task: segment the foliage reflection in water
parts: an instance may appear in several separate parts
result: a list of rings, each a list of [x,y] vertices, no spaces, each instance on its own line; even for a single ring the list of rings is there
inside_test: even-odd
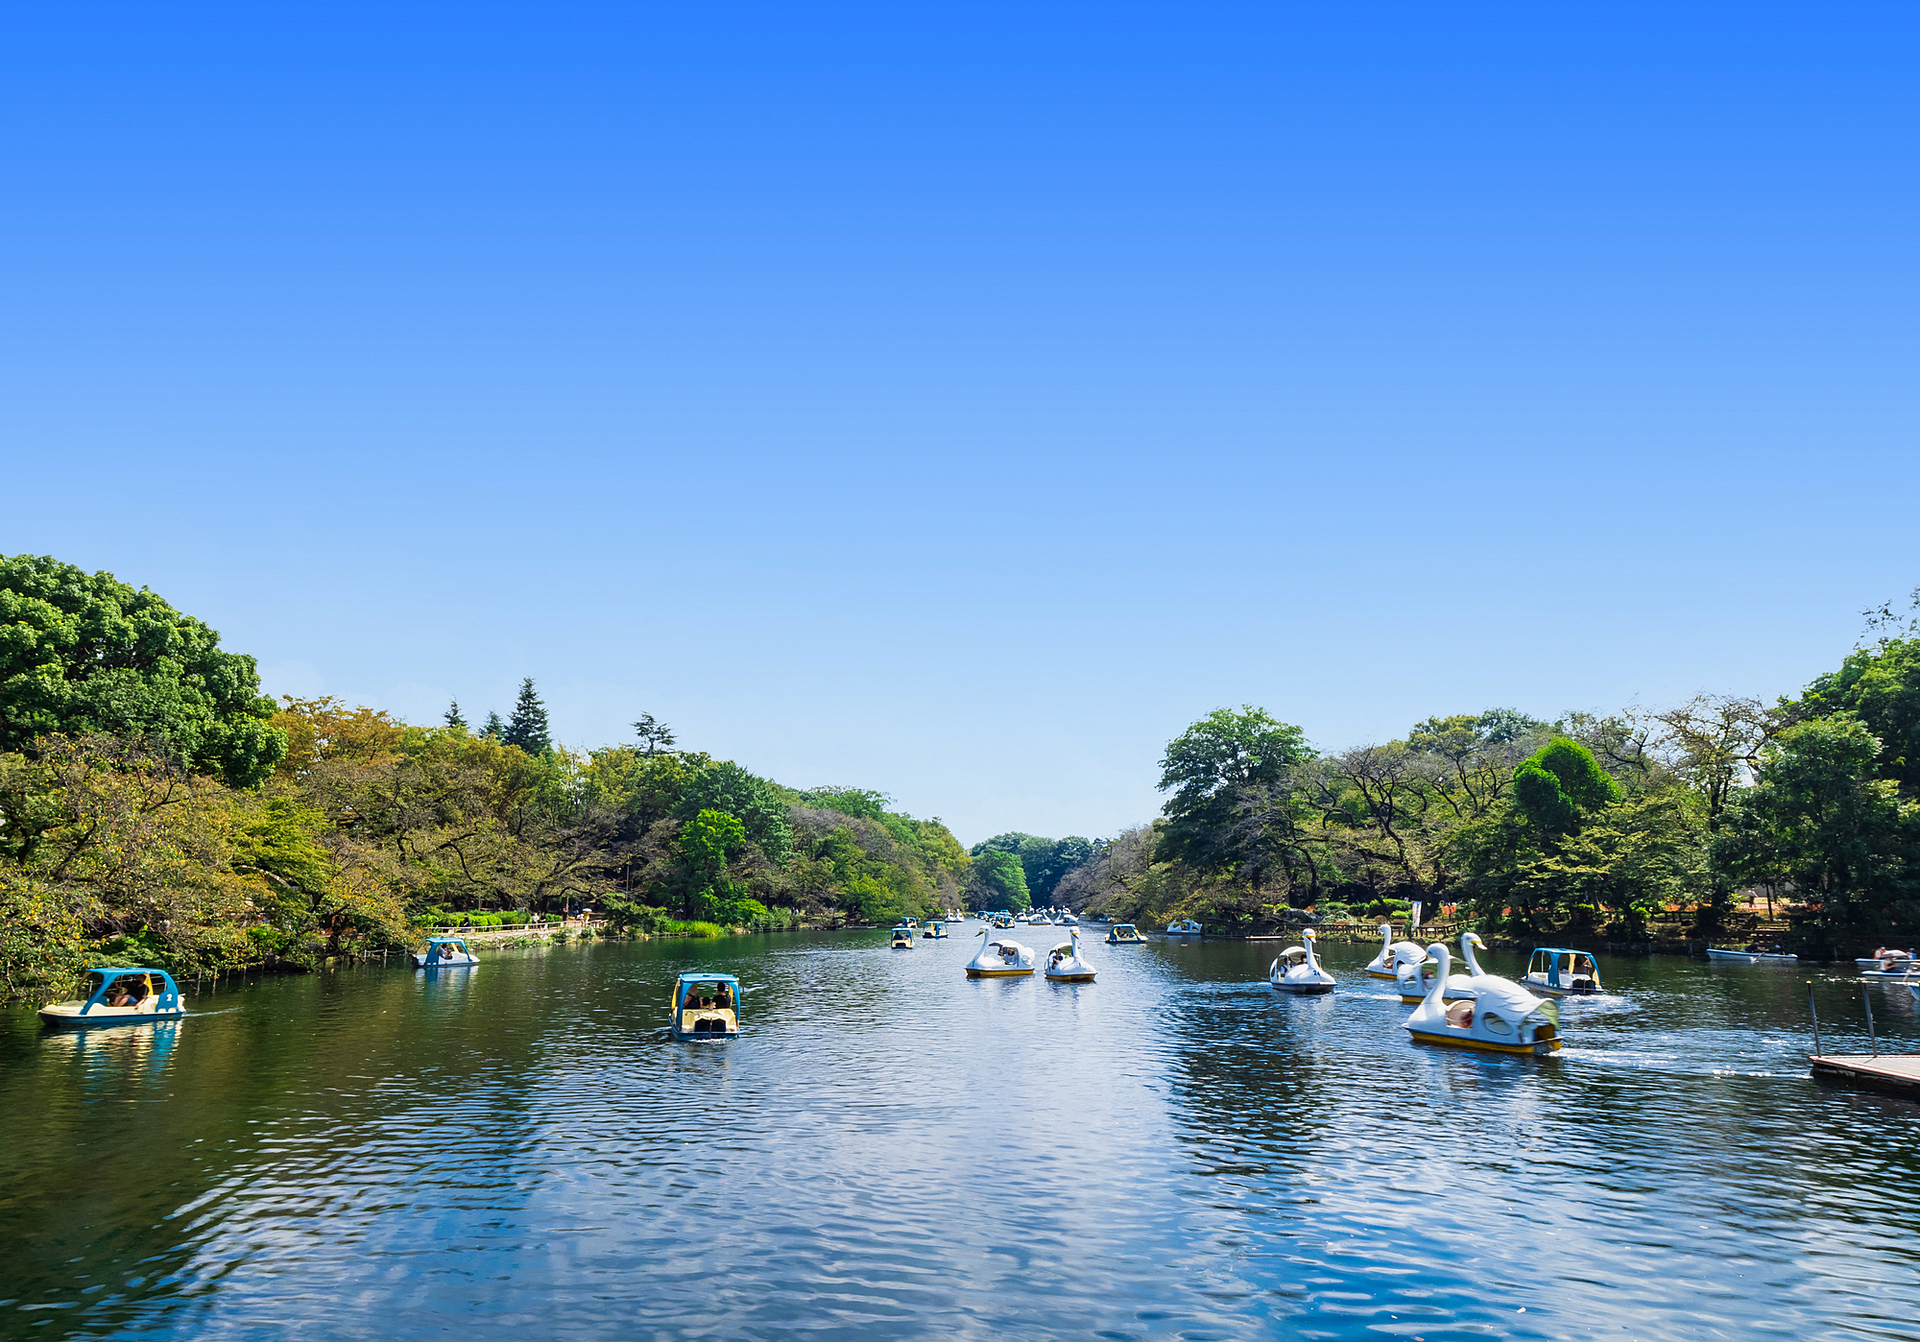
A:
[[[958,1334],[1257,1337],[1282,1323],[1297,1336],[1687,1338],[1705,1335],[1910,1337],[1919,1210],[1887,1192],[1914,1185],[1920,1107],[1818,1090],[1805,1078],[1804,981],[1816,976],[1830,1031],[1861,1018],[1851,975],[1602,958],[1609,996],[1566,1003],[1567,1050],[1549,1060],[1444,1053],[1408,1043],[1393,988],[1358,973],[1372,947],[1322,947],[1341,984],[1330,996],[1280,998],[1265,983],[1271,946],[1159,941],[1104,960],[1096,985],[964,978],[972,936],[890,956],[883,932],[502,952],[458,976],[379,968],[270,980],[195,1000],[181,1024],[46,1035],[23,1013],[0,1041],[9,1194],[0,1205],[5,1335],[220,1338],[298,1326],[339,1338],[458,1326],[466,1334],[768,1336],[802,1326],[838,1336]],[[719,1050],[668,1042],[659,1005],[684,969],[739,974],[752,1006],[743,1039]],[[1915,1047],[1913,999],[1876,986],[1875,1013],[1889,1047]],[[1520,956],[1493,957],[1492,972],[1518,973]]]

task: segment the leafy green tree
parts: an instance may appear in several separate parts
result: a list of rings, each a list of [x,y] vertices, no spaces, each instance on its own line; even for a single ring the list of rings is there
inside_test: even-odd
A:
[[[193,770],[241,787],[251,787],[270,775],[288,748],[284,737],[269,724],[276,706],[261,694],[254,658],[219,650],[219,634],[144,588],[137,591],[105,572],[91,574],[50,557],[0,557],[0,750],[31,751],[36,738],[56,733],[76,736],[94,732],[149,739]]]
[[[1785,730],[1768,746],[1757,782],[1731,801],[1709,846],[1713,866],[1729,884],[1790,884],[1819,909],[1821,923],[1834,930],[1884,929],[1920,924],[1920,802],[1902,800],[1894,779],[1876,777],[1883,744],[1850,712],[1807,720]]]
[[[689,782],[674,810],[676,818],[690,819],[706,808],[726,812],[742,821],[748,838],[777,864],[784,865],[792,850],[792,831],[786,805],[768,781],[754,775],[732,761],[719,761],[706,766]]]
[[[514,709],[500,739],[506,744],[515,746],[530,755],[544,755],[552,749],[549,731],[547,711],[536,692],[533,678],[525,677],[519,692]]]
[[[880,820],[894,803],[894,799],[887,794],[862,788],[843,786],[820,786],[800,794],[803,804],[811,805],[853,816]]]
[[[747,832],[740,820],[727,813],[711,809],[702,809],[681,827],[677,853],[684,871],[684,906],[687,917],[710,918],[719,913],[735,898],[734,884],[729,877],[729,865],[747,844]]]
[[[973,855],[971,875],[974,883],[969,892],[976,907],[1019,911],[1030,907],[1031,901],[1020,859],[1016,854],[987,848]]]
[[[1314,759],[1300,728],[1277,721],[1263,710],[1245,704],[1240,712],[1217,708],[1167,745],[1158,789],[1174,793],[1163,808],[1166,824],[1160,832],[1159,850],[1164,859],[1183,862],[1199,872],[1239,872],[1257,892],[1272,865],[1281,865],[1291,883],[1295,870],[1313,870],[1301,846],[1305,803],[1296,789],[1296,772]]]
[[[468,725],[462,714],[456,699],[451,701],[443,717],[444,725],[449,728],[466,729]]]
[[[1878,646],[1857,650],[1844,660],[1839,670],[1819,678],[1805,691],[1796,709],[1814,717],[1850,711],[1882,745],[1874,766],[1878,776],[1894,780],[1907,798],[1920,798],[1920,638],[1890,639]]]
[[[1558,737],[1517,766],[1512,779],[1513,798],[1521,810],[1544,834],[1555,836],[1570,833],[1580,825],[1582,816],[1619,800],[1623,790],[1600,766],[1588,748],[1566,737]]]
[[[479,734],[484,738],[496,741],[503,740],[506,730],[506,725],[495,711],[490,710]]]

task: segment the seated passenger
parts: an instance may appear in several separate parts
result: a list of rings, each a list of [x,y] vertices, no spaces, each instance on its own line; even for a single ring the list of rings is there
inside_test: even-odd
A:
[[[732,1008],[733,1002],[730,988],[726,985],[721,985],[715,1000],[716,1009],[727,1010]]]

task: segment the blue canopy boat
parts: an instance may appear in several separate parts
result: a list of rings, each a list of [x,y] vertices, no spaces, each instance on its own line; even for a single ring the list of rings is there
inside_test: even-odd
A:
[[[1536,947],[1533,952],[1521,985],[1539,996],[1556,997],[1593,995],[1602,992],[1600,975],[1591,953],[1563,947]]]
[[[426,951],[413,953],[412,958],[417,968],[430,969],[442,967],[460,967],[476,965],[478,961],[463,938],[444,936],[430,938]]]
[[[50,1003],[39,1010],[39,1017],[48,1024],[70,1028],[177,1020],[184,1016],[177,984],[165,970],[139,967],[97,967],[89,969],[90,992],[87,998]]]
[[[669,1032],[674,1039],[695,1042],[716,1042],[737,1037],[739,1032],[739,1004],[742,993],[737,977],[728,974],[684,973],[677,978],[670,1000]]]

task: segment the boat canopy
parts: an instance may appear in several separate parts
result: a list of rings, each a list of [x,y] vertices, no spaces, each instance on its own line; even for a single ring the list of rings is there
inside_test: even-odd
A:
[[[1562,971],[1562,956],[1574,957],[1567,962],[1569,976],[1577,974],[1583,959],[1597,980],[1597,968],[1590,952],[1562,947],[1535,947],[1532,958],[1546,957],[1544,972],[1547,984],[1555,988],[1566,986],[1561,983]],[[1535,972],[1530,962],[1529,972]]]
[[[123,978],[130,977],[145,978],[151,991],[159,1000],[158,1005],[164,1009],[178,1006],[178,988],[170,974],[163,969],[144,967],[91,967],[86,972],[97,981],[85,1001],[85,1007],[91,1007],[106,997],[113,985]]]
[[[689,986],[698,985],[730,986],[735,1001],[739,1001],[740,989],[739,981],[736,975],[722,973],[682,973],[677,978],[672,1001],[678,1003],[683,999]]]

